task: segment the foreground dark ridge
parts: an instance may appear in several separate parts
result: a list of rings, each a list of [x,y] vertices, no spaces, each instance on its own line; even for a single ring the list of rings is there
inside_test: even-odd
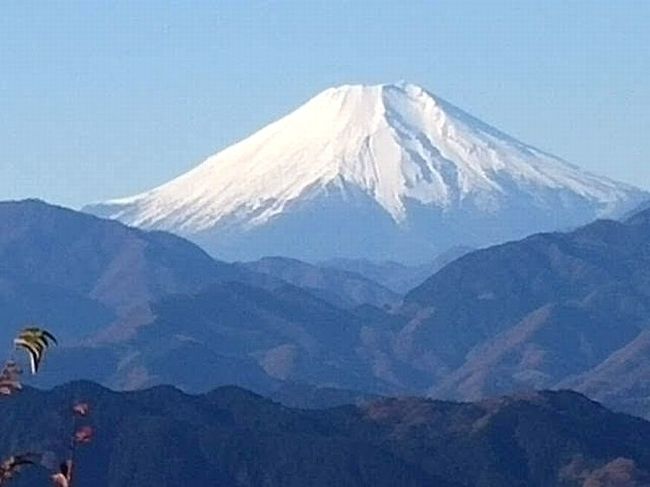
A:
[[[77,399],[90,402],[96,435],[92,443],[79,451],[76,486],[242,486],[491,486],[543,486],[614,485],[607,480],[622,475],[630,482],[616,485],[646,485],[650,468],[650,423],[641,419],[612,412],[573,391],[541,392],[469,403],[451,403],[418,398],[378,399],[359,406],[345,406],[322,410],[294,410],[237,387],[223,387],[203,395],[187,395],[174,388],[163,386],[136,392],[114,392],[90,382],[74,382],[49,391],[29,390],[0,402],[0,441],[3,456],[22,450],[53,452],[48,457],[61,458],[65,453],[65,434],[69,426],[69,405]],[[25,471],[15,486],[47,485],[45,468]]]

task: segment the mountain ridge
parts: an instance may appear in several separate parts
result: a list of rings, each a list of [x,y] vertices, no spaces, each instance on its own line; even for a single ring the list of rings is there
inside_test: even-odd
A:
[[[52,464],[25,470],[15,481],[16,487],[40,485],[48,481],[45,466],[55,467],[55,460],[68,454],[71,400],[89,403],[90,413],[84,421],[95,430],[92,442],[78,447],[74,474],[79,485],[162,487],[188,485],[188,474],[194,486],[229,485],[235,487],[363,486],[524,487],[607,485],[647,485],[650,468],[650,423],[638,418],[613,412],[573,391],[544,391],[498,397],[471,403],[436,401],[417,397],[377,398],[357,404],[314,410],[288,408],[240,387],[225,386],[200,395],[188,395],[169,385],[135,392],[115,392],[85,381],[65,384],[49,391],[30,389],[0,402],[0,454],[3,458],[19,450],[44,452]],[[615,483],[622,475],[629,483]]]
[[[458,256],[406,296],[403,305],[375,306],[358,302],[379,297],[376,286],[355,274],[333,272],[291,260],[271,259],[270,275],[219,262],[180,237],[131,229],[121,224],[36,202],[0,204],[0,314],[3,322],[19,325],[33,320],[52,330],[62,341],[48,356],[48,364],[34,382],[42,386],[85,377],[125,390],[169,382],[198,393],[231,381],[268,394],[295,382],[320,388],[341,388],[373,394],[431,394],[440,398],[471,399],[514,391],[571,386],[612,407],[650,417],[650,392],[646,384],[650,300],[650,210],[638,212],[624,221],[600,220],[572,231],[540,234]],[[123,292],[123,279],[130,283],[128,289],[144,289],[145,293]],[[9,326],[0,331],[8,342],[14,335]],[[308,288],[292,285],[280,278],[287,269],[289,279]],[[134,305],[145,315],[123,314]]]
[[[430,393],[436,397],[471,399],[508,391],[569,386],[611,406],[645,416],[649,414],[648,390],[643,380],[648,367],[647,352],[650,302],[647,280],[650,210],[644,210],[622,221],[599,220],[570,232],[544,233],[470,253],[451,263],[406,295],[403,311],[410,321],[396,337],[394,344],[402,360],[416,364],[426,359],[432,372],[442,367],[446,372],[431,385]]]
[[[11,323],[18,319],[48,323],[52,319],[58,322],[77,321],[63,315],[56,309],[67,304],[67,312],[74,316],[87,309],[84,319],[89,329],[76,329],[71,337],[61,328],[62,338],[69,342],[94,333],[94,321],[125,326],[124,330],[144,324],[151,320],[149,304],[167,294],[198,292],[201,288],[213,282],[237,280],[260,280],[261,275],[214,259],[196,245],[178,236],[162,232],[149,232],[59,206],[32,199],[0,202],[0,301],[4,304],[2,317]]]

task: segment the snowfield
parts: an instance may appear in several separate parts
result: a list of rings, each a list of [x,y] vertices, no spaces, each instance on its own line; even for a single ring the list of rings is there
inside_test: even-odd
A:
[[[413,84],[375,85],[348,85],[325,90],[292,113],[214,155],[186,174],[143,194],[89,206],[85,210],[143,228],[169,230],[194,239],[222,258],[245,259],[276,254],[312,260],[339,257],[360,257],[409,261],[425,260],[452,245],[483,246],[538,231],[570,227],[598,217],[611,217],[631,209],[649,196],[636,188],[588,173],[556,157],[521,142],[480,121],[440,98]]]

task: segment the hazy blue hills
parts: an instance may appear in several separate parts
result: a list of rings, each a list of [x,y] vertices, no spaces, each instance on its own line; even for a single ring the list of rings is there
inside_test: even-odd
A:
[[[418,286],[442,268],[458,258],[470,252],[475,249],[464,246],[454,246],[432,258],[429,262],[418,264],[408,264],[392,261],[375,261],[364,259],[346,259],[342,258],[323,261],[318,264],[320,268],[342,270],[364,276],[365,278],[377,283],[402,295]]]
[[[197,393],[232,382],[270,395],[288,386],[345,389],[365,394],[428,394],[440,398],[472,400],[487,396],[535,389],[574,388],[613,407],[643,416],[650,415],[650,389],[647,385],[650,299],[650,210],[640,211],[622,222],[602,220],[569,232],[542,234],[457,256],[403,297],[355,269],[345,270],[276,257],[245,265],[218,262],[189,241],[161,232],[144,232],[110,221],[33,201],[0,203],[0,317],[7,326],[2,329],[6,342],[20,325],[33,320],[53,330],[63,343],[52,351],[37,384],[51,385],[74,379],[90,379],[122,390],[170,383]]]
[[[219,364],[220,356],[237,360],[244,369],[235,372],[236,383],[259,388],[264,381],[249,382],[262,373],[270,382],[286,380],[317,384],[327,384],[358,389],[377,389],[371,369],[358,355],[359,337],[364,323],[359,314],[338,308],[300,288],[288,284],[271,291],[241,283],[232,282],[211,286],[193,296],[176,295],[163,299],[154,306],[155,319],[149,327],[143,328],[131,345],[139,352],[128,367],[142,367],[160,382],[177,384],[191,390],[206,390],[217,384],[226,384],[232,381],[233,374],[223,369]],[[129,386],[149,385],[145,382]],[[189,361],[195,366],[186,367]]]
[[[588,387],[590,394],[619,406],[635,403],[634,412],[647,415],[647,388],[641,386],[646,377],[641,372],[646,365],[647,355],[635,355],[636,367],[629,367],[621,377],[614,377],[614,357],[632,355],[650,325],[650,210],[645,210],[622,222],[601,220],[568,233],[538,234],[523,240],[473,252],[448,265],[406,296],[404,312],[411,316],[410,327],[405,327],[398,339],[401,355],[414,363],[420,363],[424,357],[437,360],[434,368],[446,367],[449,372],[437,383],[432,384],[432,393],[448,397],[472,398],[519,389],[554,387],[569,383],[580,390]],[[616,381],[626,374],[624,388]],[[602,378],[597,385],[592,379],[594,373]]]
[[[240,264],[245,268],[260,273],[276,277],[286,282],[308,290],[313,294],[341,307],[350,308],[365,304],[370,304],[375,306],[391,308],[401,303],[401,294],[361,274],[342,267],[338,268],[320,265],[316,265],[285,257],[266,257],[260,260]]]
[[[234,382],[261,390],[270,390],[280,381],[296,381],[362,389],[387,389],[377,384],[367,362],[358,357],[359,334],[370,313],[374,324],[380,314],[384,327],[394,319],[378,308],[348,309],[362,302],[361,296],[381,295],[395,305],[398,295],[362,277],[333,270],[322,271],[330,288],[335,289],[334,276],[350,280],[347,290],[336,289],[336,296],[313,287],[302,289],[267,273],[259,273],[243,266],[216,261],[192,243],[165,232],[146,232],[96,217],[32,200],[0,203],[0,301],[3,305],[0,316],[7,325],[3,331],[7,344],[16,330],[27,322],[36,322],[53,330],[61,340],[62,346],[51,351],[50,364],[38,379],[42,385],[78,378],[92,379],[123,389],[170,382],[194,391]],[[296,263],[301,268],[313,269],[307,264]]]
[[[195,245],[171,234],[160,232],[144,232],[124,225],[34,200],[0,203],[0,302],[0,315],[4,323],[18,323],[28,320],[49,323],[65,341],[82,338],[108,326],[124,334],[151,319],[148,303],[171,293],[190,293],[198,291],[210,283],[249,278],[245,271],[229,264],[216,261]]]
[[[3,455],[20,451],[46,452],[49,463],[66,456],[71,401],[84,400],[91,404],[90,422],[96,431],[92,443],[79,447],[75,485],[160,487],[185,485],[204,486],[362,486],[520,486],[647,485],[650,462],[650,422],[613,412],[573,392],[543,392],[491,399],[473,403],[450,403],[417,398],[377,399],[365,403],[320,410],[291,409],[240,388],[226,387],[198,396],[189,396],[169,386],[128,393],[116,393],[87,382],[76,382],[47,392],[31,390],[0,401],[0,441]],[[26,471],[16,487],[45,483],[45,469]],[[614,483],[622,478],[628,480],[627,484]]]

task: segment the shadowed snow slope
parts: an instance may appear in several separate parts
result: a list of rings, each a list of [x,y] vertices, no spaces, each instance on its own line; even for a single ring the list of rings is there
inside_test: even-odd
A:
[[[196,240],[221,257],[244,260],[265,255],[285,255],[309,260],[343,257],[360,257],[401,260],[430,260],[435,253],[457,244],[481,246],[539,231],[577,225],[601,216],[610,216],[631,209],[647,196],[635,188],[589,174],[553,156],[513,139],[417,86],[409,84],[366,86],[344,86],[324,91],[287,116],[213,156],[189,172],[147,193],[89,206],[88,211],[142,227],[175,231]]]

